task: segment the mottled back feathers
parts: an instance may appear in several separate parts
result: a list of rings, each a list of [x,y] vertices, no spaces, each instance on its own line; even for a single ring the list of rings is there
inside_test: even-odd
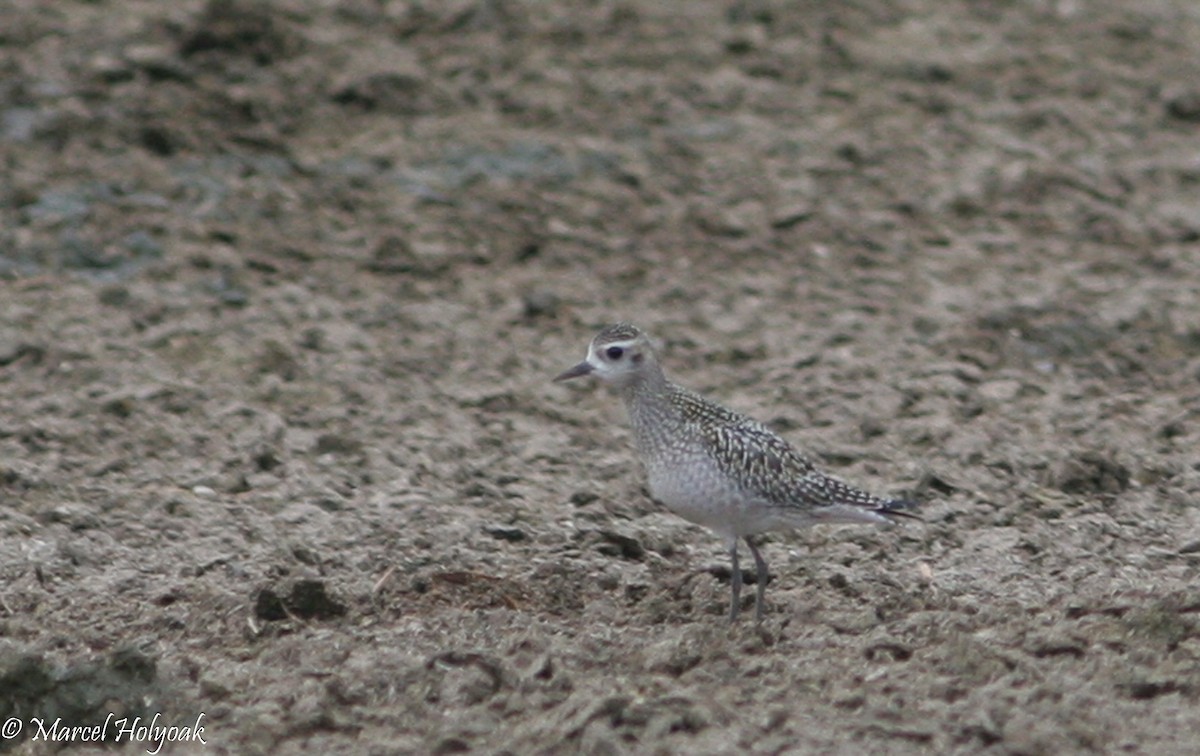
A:
[[[671,384],[670,401],[680,409],[682,420],[692,427],[722,471],[749,493],[779,507],[857,507],[886,514],[903,504],[864,492],[817,470],[814,463],[777,435],[758,422],[712,402],[684,388]]]

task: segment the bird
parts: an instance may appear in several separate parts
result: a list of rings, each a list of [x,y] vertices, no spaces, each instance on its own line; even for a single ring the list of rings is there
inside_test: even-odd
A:
[[[756,568],[755,621],[761,623],[764,617],[764,594],[769,569],[753,537],[769,531],[794,529],[822,523],[864,523],[889,524],[901,518],[922,519],[911,511],[918,506],[916,501],[877,496],[854,487],[819,470],[814,462],[764,425],[670,381],[665,374],[649,337],[634,325],[624,322],[604,327],[591,340],[584,360],[553,378],[555,383],[590,376],[614,387],[624,402],[632,429],[636,452],[645,470],[651,498],[675,514],[711,530],[722,538],[731,560],[730,624],[738,620],[743,579],[739,564],[739,541],[746,542]]]

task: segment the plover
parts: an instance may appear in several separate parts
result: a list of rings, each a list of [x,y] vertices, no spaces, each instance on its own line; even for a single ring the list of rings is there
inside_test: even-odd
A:
[[[756,565],[755,619],[762,620],[768,567],[752,537],[767,531],[797,528],[822,523],[867,523],[886,524],[900,517],[920,518],[908,511],[917,505],[913,501],[876,496],[853,487],[818,470],[813,462],[759,422],[726,408],[666,379],[648,336],[627,322],[606,327],[591,340],[585,360],[555,377],[555,382],[592,375],[616,387],[626,406],[632,426],[638,456],[645,468],[652,497],[678,516],[711,529],[722,537],[732,560],[730,622],[738,619],[742,578],[738,557],[738,541],[745,540]]]

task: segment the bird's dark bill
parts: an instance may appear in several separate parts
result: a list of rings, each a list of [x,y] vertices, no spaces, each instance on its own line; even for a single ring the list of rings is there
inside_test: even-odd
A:
[[[593,369],[589,362],[584,361],[565,371],[554,378],[554,382],[559,382],[583,376],[589,374]]]

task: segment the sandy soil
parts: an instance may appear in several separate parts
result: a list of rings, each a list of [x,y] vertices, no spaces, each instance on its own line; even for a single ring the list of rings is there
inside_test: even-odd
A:
[[[0,713],[25,727],[0,747],[41,754],[31,719],[94,726],[110,713],[204,726],[208,745],[167,743],[163,753],[997,753],[1194,753],[1200,728],[1200,149],[1200,6],[1188,0],[976,0],[449,2],[10,0],[0,5]],[[767,422],[842,477],[881,493],[919,497],[927,522],[899,529],[834,528],[770,535],[763,549],[772,569],[766,623],[724,621],[729,574],[719,540],[648,501],[618,401],[599,386],[550,384],[552,375],[579,360],[596,326],[629,318],[654,334],[673,378]]]

